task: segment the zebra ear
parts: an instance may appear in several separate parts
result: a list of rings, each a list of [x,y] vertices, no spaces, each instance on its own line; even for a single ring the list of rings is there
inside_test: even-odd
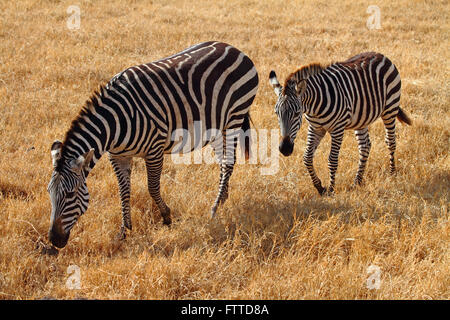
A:
[[[296,91],[298,96],[299,96],[303,95],[306,90],[306,80],[301,80],[300,82],[296,84]]]
[[[54,167],[56,167],[59,160],[60,160],[61,156],[62,144],[63,143],[58,140],[55,140],[52,145],[51,148],[52,163]]]
[[[279,82],[276,76],[276,73],[272,70],[269,75],[269,81],[273,88],[277,96],[279,96],[282,90],[282,87]]]
[[[84,169],[88,168],[91,161],[93,157],[94,153],[94,149],[93,148],[84,154],[79,156],[78,158],[71,161],[70,164],[71,169],[74,170],[81,172]]]

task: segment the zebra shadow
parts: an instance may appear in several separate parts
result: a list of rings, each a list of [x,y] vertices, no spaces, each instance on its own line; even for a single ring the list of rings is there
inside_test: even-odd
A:
[[[111,230],[111,244],[103,243],[100,250],[108,256],[127,255],[131,252],[135,254],[146,252],[152,255],[170,257],[177,251],[197,250],[218,250],[222,248],[232,249],[237,247],[256,251],[262,256],[273,255],[281,248],[293,247],[293,235],[299,236],[314,224],[319,225],[334,219],[335,225],[360,225],[368,220],[375,221],[386,217],[390,219],[402,214],[402,208],[396,209],[391,205],[395,204],[395,197],[381,205],[379,201],[355,201],[353,192],[362,192],[360,197],[364,198],[364,190],[347,190],[343,188],[333,197],[321,197],[312,193],[294,198],[277,199],[270,198],[263,202],[259,196],[248,195],[246,199],[229,200],[220,210],[215,218],[211,219],[207,210],[186,214],[174,210],[173,226],[167,227],[162,225],[158,209],[148,198],[145,191],[141,191],[143,200],[134,206],[140,208],[139,214],[134,216],[133,230],[125,240],[119,243],[114,240],[117,230]],[[441,216],[441,200],[449,197],[450,183],[450,174],[444,170],[433,171],[430,178],[414,187],[417,195],[430,200],[427,210],[432,210],[433,217]],[[410,186],[401,186],[400,192],[411,193]],[[419,213],[411,223],[421,222]],[[388,190],[379,197],[391,197]],[[151,203],[151,210],[145,211],[149,203]],[[116,223],[121,223],[118,215]],[[418,208],[416,213],[425,208]],[[358,203],[364,205],[358,207]]]
[[[292,231],[299,232],[303,225],[313,220],[320,223],[338,214],[341,223],[348,223],[349,218],[353,211],[352,207],[344,202],[337,203],[318,196],[313,198],[293,201],[288,199],[268,204],[253,202],[249,199],[248,204],[240,207],[230,203],[224,206],[215,218],[211,219],[206,213],[185,217],[178,215],[170,228],[164,227],[158,222],[145,231],[139,227],[133,230],[133,234],[121,244],[119,251],[128,250],[127,246],[133,247],[132,251],[139,252],[145,251],[152,255],[170,257],[176,252],[199,248],[199,250],[221,250],[225,248],[232,250],[239,248],[246,250],[256,250],[257,254],[262,256],[273,255],[281,249],[292,245],[291,240]],[[149,223],[145,223],[145,228],[149,227]]]

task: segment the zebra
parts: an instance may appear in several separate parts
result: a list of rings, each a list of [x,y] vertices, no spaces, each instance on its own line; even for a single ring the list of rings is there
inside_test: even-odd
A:
[[[386,57],[380,53],[370,52],[365,52],[352,57],[345,61],[325,65],[314,63],[301,67],[287,77],[283,87],[281,86],[273,69],[269,75],[269,82],[272,86],[278,98],[275,108],[281,131],[281,141],[278,149],[285,157],[292,154],[297,133],[301,126],[303,113],[309,124],[306,149],[304,153],[303,160],[314,185],[320,195],[333,193],[335,186],[335,176],[338,165],[338,158],[344,132],[344,130],[353,129],[358,143],[359,155],[359,165],[354,181],[354,185],[361,185],[371,146],[371,142],[369,138],[368,126],[381,116],[385,127],[385,141],[388,147],[390,155],[390,173],[395,174],[394,152],[396,148],[395,125],[396,117],[402,122],[411,125],[411,119],[399,106],[400,102],[401,82],[399,73],[395,65]],[[328,165],[330,180],[328,189],[322,186],[321,181],[316,174],[313,164],[314,153],[327,131],[331,137],[331,149],[328,159]]]
[[[200,146],[189,146],[188,152],[211,143],[220,167],[219,192],[211,208],[211,216],[215,215],[217,207],[228,198],[228,185],[236,158],[236,146],[243,133],[250,129],[250,107],[256,95],[258,84],[258,73],[251,59],[237,48],[223,42],[209,41],[192,46],[178,53],[154,62],[131,67],[117,74],[107,83],[96,90],[72,122],[62,142],[56,139],[51,146],[53,170],[47,189],[50,195],[52,209],[48,237],[53,246],[63,248],[67,243],[73,226],[88,207],[89,195],[85,179],[102,155],[107,152],[118,182],[121,205],[122,220],[119,235],[124,240],[127,231],[132,229],[130,210],[130,180],[132,157],[139,157],[145,160],[149,193],[157,204],[165,225],[171,225],[170,209],[160,195],[160,180],[164,155],[176,151],[178,143],[173,133],[182,128],[190,132],[197,129],[193,125],[200,123],[204,132],[214,128],[218,134],[207,136]],[[248,160],[250,144],[248,136],[244,135],[245,155]]]

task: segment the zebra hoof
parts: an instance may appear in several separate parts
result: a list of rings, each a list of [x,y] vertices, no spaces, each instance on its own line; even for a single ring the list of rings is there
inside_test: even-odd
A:
[[[211,210],[211,219],[214,219],[216,215],[217,207],[212,207]]]
[[[116,236],[116,240],[118,241],[122,241],[126,239],[127,234],[127,230],[131,230],[131,228],[128,228],[124,226],[121,226],[120,230]]]
[[[326,195],[327,191],[327,188],[325,188],[321,186],[316,186],[316,188],[320,196],[322,196]]]
[[[170,219],[170,215],[169,217],[163,217],[163,225],[170,226],[172,222],[171,217]]]
[[[126,230],[130,230],[131,231],[132,229],[132,225],[130,217],[129,216],[123,219],[123,223],[121,227],[121,232],[126,232]]]
[[[171,217],[171,210],[167,206],[164,208],[160,209],[160,213],[163,220],[163,225],[170,226],[172,222]]]
[[[356,178],[352,185],[349,188],[350,192],[351,191],[355,190],[363,185],[363,184],[362,180],[358,180]]]

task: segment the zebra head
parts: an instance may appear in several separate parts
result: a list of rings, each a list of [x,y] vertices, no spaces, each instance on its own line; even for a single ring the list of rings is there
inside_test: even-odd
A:
[[[51,150],[52,160],[54,169],[49,183],[47,189],[50,195],[52,209],[51,212],[50,227],[48,237],[51,243],[58,248],[62,248],[66,245],[69,238],[71,228],[73,227],[79,217],[87,210],[89,199],[89,195],[86,183],[86,168],[89,164],[93,156],[94,148],[75,159],[67,160],[62,158],[62,143],[56,140],[52,145]]]
[[[306,83],[305,79],[297,83],[294,81],[287,81],[285,87],[282,87],[277,79],[275,72],[271,71],[269,76],[269,80],[278,98],[275,107],[275,113],[277,114],[282,138],[279,147],[280,152],[285,156],[288,156],[292,154],[294,146],[294,141],[302,123],[303,108],[300,97],[306,91]]]

